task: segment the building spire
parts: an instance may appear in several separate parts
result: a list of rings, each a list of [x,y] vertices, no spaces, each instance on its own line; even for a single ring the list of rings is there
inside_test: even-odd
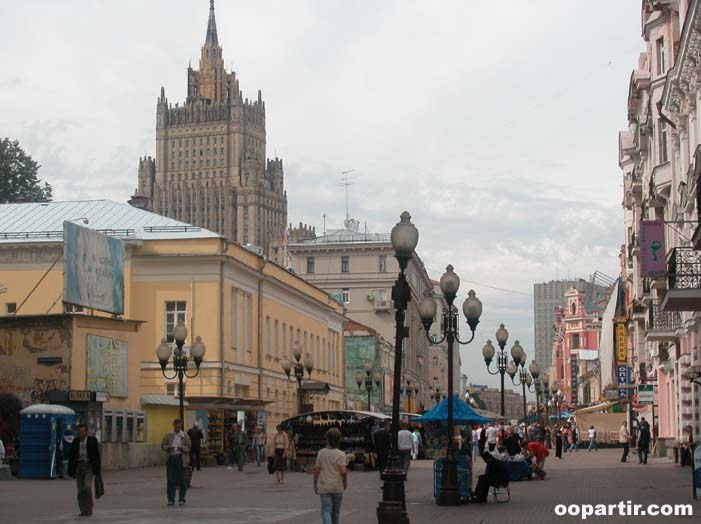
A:
[[[206,37],[205,46],[214,47],[218,47],[218,39],[217,35],[215,15],[214,10],[214,0],[210,0],[210,4],[209,17]]]

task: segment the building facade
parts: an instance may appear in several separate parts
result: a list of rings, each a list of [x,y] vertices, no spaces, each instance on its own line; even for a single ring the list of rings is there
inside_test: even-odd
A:
[[[534,336],[535,360],[543,370],[549,369],[552,361],[553,339],[553,327],[555,323],[555,307],[565,308],[566,304],[565,295],[572,287],[584,292],[586,297],[585,310],[590,311],[595,309],[602,310],[607,296],[608,288],[599,284],[581,279],[568,280],[556,280],[534,284]]]
[[[225,70],[222,48],[219,44],[214,9],[214,1],[210,0],[209,21],[198,70],[187,67],[187,97],[183,105],[170,103],[162,86],[156,109],[156,158],[146,157],[139,159],[138,186],[130,203],[162,215],[212,230],[235,242],[259,246],[267,256],[276,256],[287,221],[287,200],[284,188],[282,159],[266,159],[266,118],[265,105],[260,90],[255,99],[244,98],[236,74]]]
[[[391,294],[399,269],[390,240],[390,234],[359,233],[356,221],[347,220],[345,229],[329,230],[324,236],[312,237],[287,244],[287,252],[292,270],[310,283],[337,297],[344,304],[347,317],[376,331],[384,340],[391,341],[394,347],[396,331],[393,303]],[[406,271],[412,297],[405,316],[409,335],[403,341],[403,376],[418,388],[418,394],[409,400],[408,405],[416,412],[429,405],[433,377],[430,373],[429,345],[417,311],[417,305],[424,292],[433,290],[433,285],[419,256],[415,253]]]
[[[484,403],[485,409],[494,413],[501,414],[501,390],[498,388],[489,388],[485,386],[469,384],[467,387],[467,393],[477,399]],[[504,405],[505,409],[504,414],[507,420],[511,421],[523,418],[523,398],[521,394],[509,389],[505,389],[504,394]],[[510,380],[507,375],[506,380]]]
[[[556,307],[551,367],[549,377],[565,395],[565,403],[572,407],[598,400],[601,396],[601,381],[598,374],[599,342],[601,331],[601,321],[598,311],[586,312],[586,293],[575,288],[571,288],[565,294],[565,308]]]
[[[186,353],[195,337],[200,336],[207,349],[198,377],[185,380],[185,397],[189,405],[188,424],[199,418],[210,438],[213,451],[220,449],[224,440],[213,437],[222,430],[220,413],[230,413],[229,418],[244,417],[248,425],[262,423],[271,435],[277,423],[298,413],[297,384],[288,379],[280,364],[296,341],[314,360],[311,381],[328,385],[328,393],[305,395],[304,403],[316,409],[342,409],[344,405],[343,307],[324,292],[276,264],[212,232],[122,204],[106,201],[84,202],[54,202],[43,204],[9,204],[0,206],[0,281],[7,283],[0,300],[3,314],[14,319],[72,313],[88,324],[91,312],[63,305],[63,221],[84,217],[90,227],[123,238],[125,247],[124,282],[124,313],[119,321],[134,330],[122,336],[102,334],[116,330],[115,326],[94,327],[86,334],[128,342],[125,362],[108,371],[126,380],[127,388],[104,403],[101,417],[92,429],[108,442],[147,445],[136,440],[135,434],[109,430],[109,424],[124,426],[129,415],[144,417],[146,397],[178,395],[177,380],[164,379],[155,351],[163,338],[171,342],[174,325],[181,319],[187,327]],[[44,385],[43,364],[17,359],[18,351],[12,356],[0,350],[0,382],[7,391],[17,391],[26,403],[42,400],[30,394],[36,384],[43,389],[83,388],[81,380]],[[80,344],[70,344],[71,362],[85,362],[85,342],[81,334]],[[146,443],[152,432],[166,431],[146,421]],[[108,315],[95,312],[96,320],[113,321]],[[75,368],[76,376],[84,376],[84,370]],[[160,460],[163,454],[157,449],[155,457]]]
[[[701,36],[701,1],[684,0],[642,5],[642,31],[645,49],[631,75],[628,90],[628,129],[619,133],[619,164],[622,170],[625,241],[622,251],[622,277],[625,284],[628,345],[628,363],[633,371],[633,384],[653,384],[655,406],[635,405],[635,413],[654,421],[653,427],[658,451],[669,454],[691,435],[698,442],[701,399],[698,386],[684,376],[692,367],[701,366],[701,339],[699,335],[701,302],[700,212],[701,132],[697,109],[701,94],[697,55]],[[659,260],[663,263],[661,268],[654,263]]]
[[[393,345],[382,337],[373,329],[351,320],[344,322],[344,332],[346,404],[349,409],[363,410],[377,412],[386,412],[391,411],[393,386],[394,352]],[[371,379],[370,406],[368,406],[368,393],[366,387],[367,374],[364,367],[368,362],[372,364]],[[359,376],[363,382],[360,387],[356,381]]]

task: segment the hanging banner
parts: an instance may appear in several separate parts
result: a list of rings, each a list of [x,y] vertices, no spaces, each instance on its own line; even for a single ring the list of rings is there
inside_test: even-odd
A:
[[[571,390],[571,403],[578,406],[578,378],[579,368],[576,354],[572,354],[570,358],[570,368]]]
[[[664,222],[660,220],[658,221],[642,221],[641,225],[640,236],[641,272],[643,277],[657,278],[666,276],[665,244],[664,229]]]
[[[629,383],[629,368],[624,365],[620,365],[616,367],[617,371],[617,383],[619,387],[618,392],[618,398],[628,398],[629,392],[627,388],[620,386],[627,386]]]

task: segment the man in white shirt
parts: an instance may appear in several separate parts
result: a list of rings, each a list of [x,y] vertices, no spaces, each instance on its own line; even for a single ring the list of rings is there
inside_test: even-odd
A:
[[[413,435],[408,429],[408,422],[402,422],[400,431],[398,433],[398,447],[399,453],[405,472],[408,472],[410,463],[413,440]]]
[[[619,441],[623,446],[623,452],[621,462],[626,462],[629,451],[630,436],[630,432],[628,430],[626,421],[623,421],[621,428],[619,430]]]
[[[478,444],[482,429],[479,425],[474,425],[472,430],[471,439],[471,447],[472,461],[476,460],[477,455],[478,451]]]
[[[486,441],[490,452],[493,452],[496,447],[498,430],[495,425],[490,425],[486,430]]]

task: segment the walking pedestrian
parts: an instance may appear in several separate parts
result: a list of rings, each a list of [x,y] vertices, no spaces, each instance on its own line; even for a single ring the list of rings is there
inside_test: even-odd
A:
[[[481,427],[478,425],[473,425],[471,436],[471,455],[473,462],[476,460],[477,454],[479,450],[479,442],[481,435]]]
[[[61,445],[61,449],[62,467],[61,469],[63,478],[66,479],[70,477],[68,470],[68,465],[70,461],[70,455],[71,451],[72,443],[75,438],[71,425],[66,425],[65,431],[62,440]],[[0,459],[0,464],[2,461]]]
[[[412,443],[412,460],[417,460],[418,458],[422,442],[421,434],[417,426],[412,433],[413,438]]]
[[[331,428],[325,433],[326,447],[318,452],[314,469],[314,492],[320,495],[322,524],[339,524],[339,519],[343,493],[347,486],[346,454],[338,448],[341,438],[341,431],[336,428]]]
[[[410,464],[411,454],[413,442],[413,435],[408,429],[408,422],[401,422],[401,429],[398,434],[398,446],[399,454],[402,460],[402,465],[405,472],[408,472]]]
[[[562,459],[563,443],[563,432],[561,426],[555,426],[555,438],[556,454],[556,458]]]
[[[547,449],[551,449],[552,447],[552,438],[551,429],[549,425],[546,425],[543,432],[545,445]]]
[[[649,423],[642,417],[639,424],[638,447],[639,464],[647,464],[647,461],[651,436]]]
[[[486,442],[489,452],[493,452],[496,447],[498,430],[495,425],[490,425],[486,430]]]
[[[378,469],[381,477],[386,466],[391,445],[391,436],[389,430],[389,422],[386,422],[380,429],[373,434],[374,445],[377,458]]]
[[[484,455],[485,448],[487,444],[486,441],[486,430],[488,429],[483,426],[481,426],[479,430],[478,447],[478,451],[480,456]]]
[[[73,440],[71,444],[68,468],[68,473],[71,477],[75,477],[77,481],[77,496],[80,512],[80,516],[87,516],[92,515],[93,510],[92,483],[94,475],[99,475],[101,470],[101,460],[97,438],[87,435],[87,427],[84,423],[77,426],[78,438]]]
[[[189,453],[191,447],[191,443],[189,437],[182,429],[183,425],[182,419],[176,418],[173,422],[173,431],[166,433],[161,442],[161,449],[168,454],[167,465],[167,497],[169,506],[174,505],[175,501],[176,483],[178,487],[179,501],[179,505],[184,505],[187,489],[185,475],[185,465],[183,461],[183,454]]]
[[[266,443],[266,437],[264,432],[260,426],[256,426],[254,431],[253,444],[255,456],[256,463],[259,468],[263,459],[264,451]]]
[[[627,427],[627,422],[623,421],[620,429],[619,430],[619,441],[623,446],[623,453],[620,462],[626,462],[629,451],[629,446],[630,434]]]
[[[597,451],[596,439],[597,433],[595,428],[593,425],[589,428],[588,432],[589,440],[588,450],[590,453],[593,449]]]
[[[284,482],[284,472],[286,468],[286,464],[289,442],[289,437],[283,430],[282,425],[277,425],[276,429],[277,431],[271,443],[273,451],[275,472],[276,472],[276,483],[280,484]]]
[[[201,454],[201,444],[203,437],[203,433],[196,422],[190,430],[188,430],[188,434],[191,444],[189,455],[191,468],[195,468],[199,471],[200,470]]]
[[[567,451],[571,452],[578,451],[578,436],[577,431],[575,426],[571,426],[568,432],[568,440],[569,446]]]

